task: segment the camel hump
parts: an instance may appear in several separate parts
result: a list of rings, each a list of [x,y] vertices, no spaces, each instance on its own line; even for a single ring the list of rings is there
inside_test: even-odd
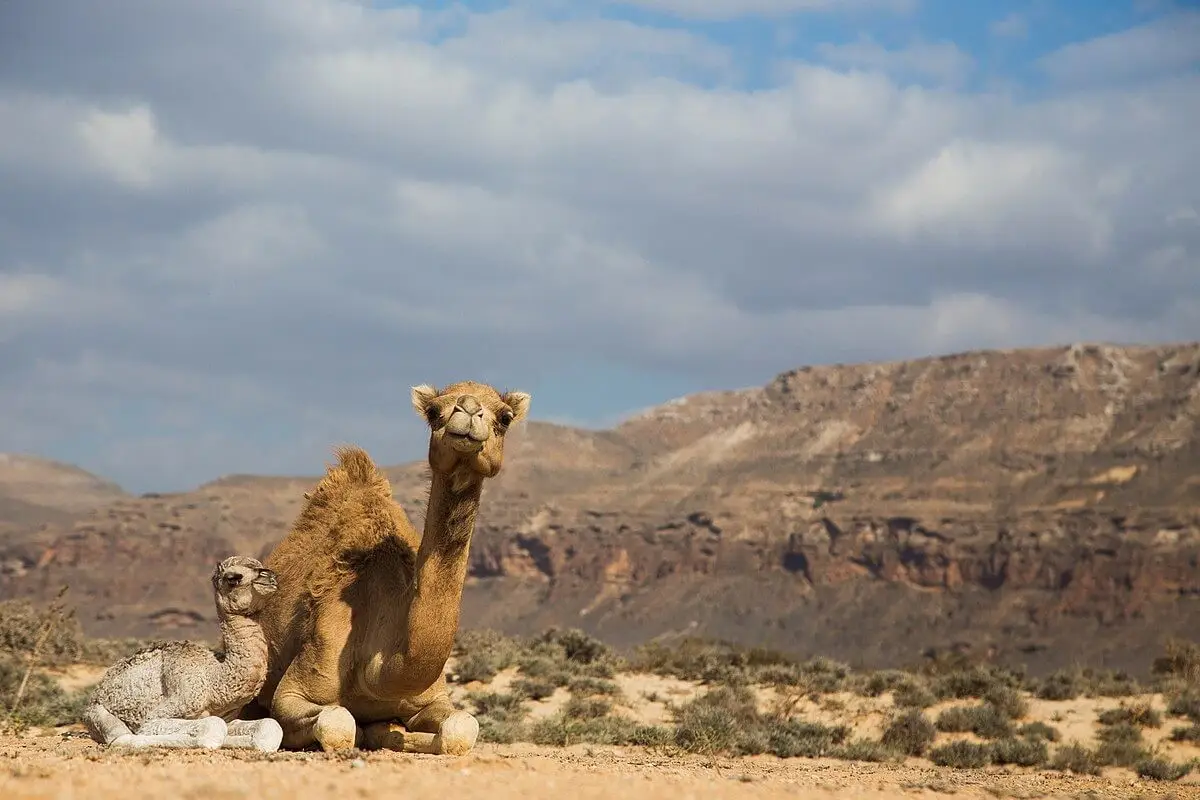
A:
[[[376,484],[385,477],[378,469],[366,451],[359,447],[347,445],[337,448],[335,452],[338,459],[338,467],[344,472],[348,483],[362,485],[371,485]]]

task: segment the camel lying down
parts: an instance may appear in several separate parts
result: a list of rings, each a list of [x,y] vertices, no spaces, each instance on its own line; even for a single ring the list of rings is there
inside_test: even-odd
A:
[[[241,748],[270,752],[278,749],[284,732],[275,719],[236,720],[243,706],[257,695],[265,681],[267,666],[267,643],[257,618],[267,598],[277,590],[276,574],[251,557],[233,556],[219,563],[211,576],[222,637],[221,650],[216,652],[189,641],[163,643],[143,649],[112,666],[96,686],[82,719],[94,739],[107,746],[129,748]]]

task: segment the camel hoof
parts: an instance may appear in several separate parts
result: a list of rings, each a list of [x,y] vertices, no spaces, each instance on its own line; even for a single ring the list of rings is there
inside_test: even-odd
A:
[[[434,745],[436,752],[447,755],[463,755],[472,749],[477,739],[479,732],[479,725],[475,717],[468,713],[460,710],[453,713],[441,723],[439,733],[435,736]]]
[[[225,741],[227,733],[227,725],[222,718],[215,716],[209,716],[198,720],[196,736],[196,746],[205,749],[219,749]]]
[[[353,749],[356,744],[356,736],[357,728],[355,720],[348,710],[340,706],[330,706],[320,712],[314,724],[313,731],[314,736],[324,752]]]
[[[282,744],[283,732],[281,725],[275,720],[271,718],[265,718],[258,721],[255,732],[251,738],[254,749],[260,752],[276,752]]]

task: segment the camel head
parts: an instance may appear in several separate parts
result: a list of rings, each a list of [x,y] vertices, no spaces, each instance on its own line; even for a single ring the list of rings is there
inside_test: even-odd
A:
[[[211,577],[218,609],[223,615],[252,616],[262,610],[266,602],[266,598],[277,590],[277,578],[273,571],[264,567],[258,559],[242,556],[232,556],[218,563]]]
[[[467,381],[453,384],[440,390],[428,385],[413,387],[412,402],[417,412],[427,423],[431,430],[429,457],[431,468],[442,473],[466,473],[482,478],[494,477],[502,467],[504,439],[511,425],[527,416],[531,396],[523,392],[511,391],[501,394],[489,385]]]

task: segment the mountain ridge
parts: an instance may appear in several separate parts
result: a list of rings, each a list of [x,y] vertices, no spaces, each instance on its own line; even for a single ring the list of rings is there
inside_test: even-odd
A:
[[[592,430],[532,421],[514,429],[502,473],[485,488],[464,598],[463,624],[523,633],[553,624],[576,626],[620,644],[683,631],[874,665],[912,660],[929,647],[968,649],[1045,671],[1078,659],[1139,671],[1161,637],[1200,632],[1200,342],[1163,345],[1081,344],[1030,349],[976,350],[912,360],[801,367],[781,373],[762,386],[696,393],[638,412],[609,429]],[[47,597],[68,581],[89,633],[171,635],[212,621],[202,578],[214,560],[229,552],[265,553],[283,535],[323,465],[308,476],[224,476],[187,492],[119,498],[96,508],[34,525],[9,525],[0,544],[0,596]],[[385,467],[397,498],[420,526],[428,481],[423,461]],[[166,580],[164,564],[179,564]]]

